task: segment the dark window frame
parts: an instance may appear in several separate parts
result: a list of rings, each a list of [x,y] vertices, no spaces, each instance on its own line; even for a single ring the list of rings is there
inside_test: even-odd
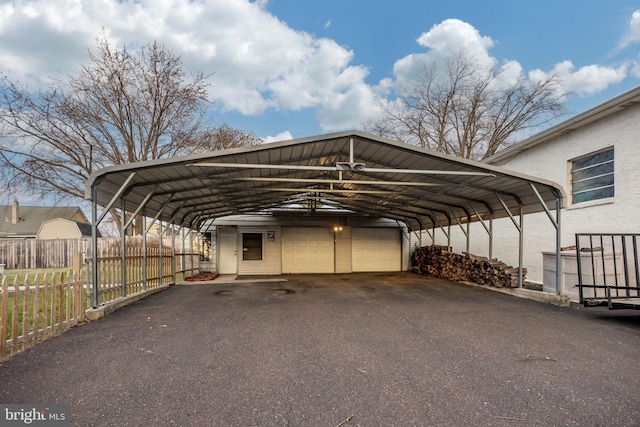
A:
[[[572,204],[577,204],[611,198],[615,196],[615,156],[614,147],[610,147],[570,160],[571,197]]]
[[[263,260],[263,233],[242,233],[242,257],[243,261],[259,261]]]

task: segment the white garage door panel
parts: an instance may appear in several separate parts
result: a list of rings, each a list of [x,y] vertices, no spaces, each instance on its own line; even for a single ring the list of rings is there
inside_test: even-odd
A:
[[[293,227],[289,228],[282,228],[282,273],[334,273],[334,251],[333,232],[330,228],[312,227]]]
[[[354,228],[352,231],[352,259],[354,272],[393,271],[401,271],[401,244],[399,230],[392,228]]]

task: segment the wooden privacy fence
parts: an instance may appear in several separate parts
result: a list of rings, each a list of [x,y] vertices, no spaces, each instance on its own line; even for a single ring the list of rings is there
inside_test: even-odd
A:
[[[89,253],[91,245],[90,239],[62,239],[50,240],[28,239],[0,239],[0,264],[5,264],[5,269],[24,269],[47,268],[65,268],[73,266],[73,253]]]
[[[83,322],[87,302],[86,293],[83,288],[82,283],[70,272],[50,275],[36,276],[32,284],[26,276],[21,283],[17,276],[11,285],[7,276],[3,276],[0,291],[0,360],[13,355]]]
[[[87,258],[91,258],[92,254],[91,239],[57,239],[51,240],[29,239],[19,239],[1,238],[0,243],[0,264],[5,264],[6,269],[66,268],[72,268],[74,254],[81,253]],[[98,254],[102,253],[107,248],[114,247],[120,247],[120,238],[99,238],[97,242]],[[129,236],[126,243],[128,247],[142,247],[143,236]],[[183,240],[177,237],[174,243],[177,251],[185,251],[185,247],[191,252]],[[159,247],[159,241],[158,237],[148,238],[148,247]],[[163,238],[163,248],[171,248],[171,237]]]

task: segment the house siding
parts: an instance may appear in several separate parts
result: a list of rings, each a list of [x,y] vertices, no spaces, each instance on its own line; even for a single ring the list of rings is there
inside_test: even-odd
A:
[[[213,226],[238,226],[238,275],[270,275],[281,274],[283,270],[282,248],[282,227],[295,228],[319,227],[333,230],[335,226],[343,229],[335,233],[335,242],[332,246],[332,253],[335,249],[335,266],[332,270],[338,273],[347,273],[352,272],[352,233],[354,228],[363,227],[376,227],[400,229],[400,223],[386,219],[362,217],[344,217],[332,216],[324,217],[287,215],[281,216],[252,215],[221,218],[215,221]],[[263,261],[242,261],[241,233],[261,233],[263,237]],[[402,269],[408,269],[410,264],[408,248],[409,244],[407,231],[404,227],[402,231],[398,231],[403,237],[402,247],[400,256]],[[268,231],[275,231],[274,241],[268,241]]]
[[[281,228],[278,226],[271,226],[267,227],[257,225],[253,226],[238,226],[238,275],[276,275],[281,273]],[[241,235],[244,233],[258,233],[262,234],[263,244],[262,260],[258,261],[248,261],[242,259],[242,240]],[[268,231],[274,231],[274,240],[268,240]]]
[[[335,273],[352,273],[352,228],[344,225],[341,230],[335,233]]]

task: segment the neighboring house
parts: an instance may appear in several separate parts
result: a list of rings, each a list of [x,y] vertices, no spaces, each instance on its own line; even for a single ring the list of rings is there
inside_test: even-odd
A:
[[[51,239],[70,239],[91,237],[91,227],[88,219],[79,207],[20,206],[16,199],[10,206],[0,206],[0,238],[28,238]]]
[[[575,233],[640,233],[638,218],[640,210],[640,86],[506,149],[487,159],[486,163],[556,182],[564,187],[567,194],[561,220],[562,246],[567,247],[575,245]],[[549,269],[555,267],[552,262],[543,262],[543,252],[553,252],[555,248],[555,231],[544,213],[525,216],[525,226],[527,237],[525,242],[524,265],[527,269],[527,279],[544,282],[544,290],[553,290],[555,283]],[[494,225],[496,232],[493,256],[508,263],[517,262],[518,247],[517,238],[509,238],[509,231],[514,227],[509,220],[497,220]],[[486,256],[486,244],[482,237],[482,230],[473,225],[470,252]],[[454,250],[458,252],[465,250],[465,241],[459,230],[454,229],[452,243]],[[575,270],[575,252],[570,250],[563,253],[566,271]],[[563,291],[576,301],[578,294],[573,281],[565,279]],[[436,243],[443,244],[441,238]]]

